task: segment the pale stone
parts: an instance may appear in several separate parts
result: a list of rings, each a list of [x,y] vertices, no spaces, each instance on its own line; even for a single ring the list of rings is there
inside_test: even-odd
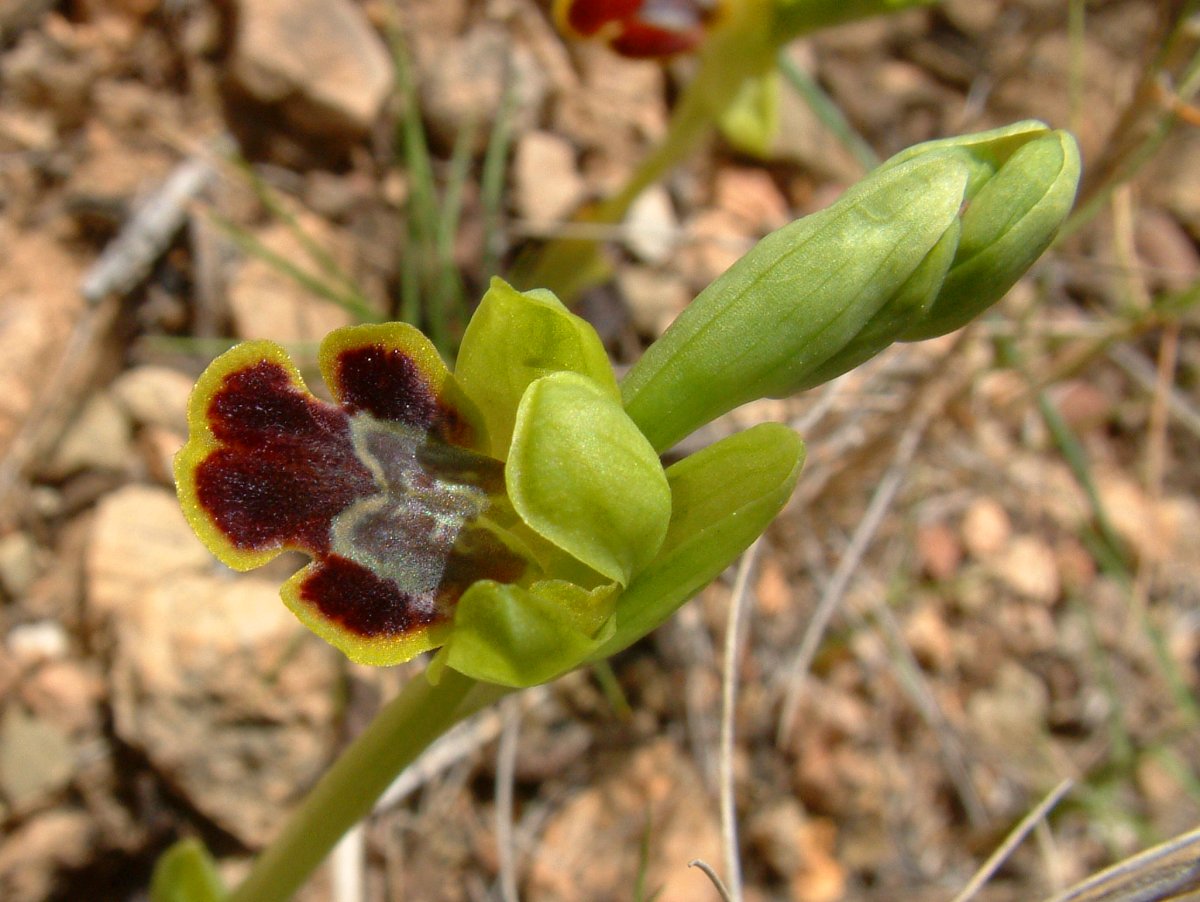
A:
[[[745,230],[753,234],[763,234],[785,225],[791,217],[785,200],[767,171],[755,168],[727,166],[717,171],[714,186],[714,201],[716,206],[726,211],[740,222]]]
[[[668,260],[680,240],[680,227],[668,191],[660,184],[655,184],[646,189],[635,199],[624,219],[625,244],[631,253],[640,260],[653,264],[663,264]]]
[[[745,827],[746,841],[758,848],[774,871],[790,883],[793,898],[811,902],[837,902],[845,897],[847,876],[845,867],[839,863],[835,854],[837,831],[833,821],[808,816],[795,800],[784,798],[750,815]]]
[[[187,796],[198,810],[253,848],[270,841],[283,824],[283,816],[326,765],[333,736],[337,675],[334,651],[307,633],[280,601],[277,583],[263,579],[186,575],[146,587],[117,625],[117,649],[113,675],[114,728],[122,740],[142,750],[163,776]]]
[[[125,372],[112,383],[111,392],[116,400],[133,420],[140,425],[158,426],[179,433],[187,432],[187,406],[193,383],[190,377],[176,370],[165,367],[147,365],[133,368]]]
[[[576,166],[574,149],[566,140],[549,132],[531,131],[520,137],[514,156],[513,175],[516,196],[515,200],[518,211],[534,227],[543,228],[568,218],[584,196],[585,184]]]
[[[1000,552],[1008,543],[1012,530],[1010,518],[1002,506],[993,499],[984,497],[974,501],[968,509],[964,517],[962,527],[962,536],[965,547],[976,559],[986,559]]]
[[[0,222],[0,247],[5,247],[5,259],[21,263],[0,268],[0,432],[0,451],[6,449],[19,427],[34,410],[51,374],[59,364],[69,343],[71,331],[84,306],[76,288],[80,267],[78,260],[50,237],[47,230],[13,229],[8,222]]]
[[[25,593],[36,578],[42,566],[44,555],[30,536],[21,530],[9,534],[0,539],[0,587],[13,598],[19,597]]]
[[[102,617],[129,606],[147,589],[156,585],[167,585],[180,575],[202,571],[213,567],[213,559],[186,523],[174,493],[165,489],[131,485],[108,495],[97,506],[90,543],[86,555],[87,599],[93,613]]]
[[[90,399],[67,429],[51,458],[42,472],[50,478],[63,478],[85,470],[103,470],[119,472],[126,470],[131,462],[131,428],[127,417],[108,393],[100,393]]]
[[[74,751],[68,738],[57,728],[39,719],[28,716],[11,705],[0,724],[0,785],[6,798],[14,807],[19,808],[39,800],[66,787],[74,771]]]
[[[1020,769],[1031,775],[1043,775],[1052,768],[1045,754],[1048,729],[1049,692],[1039,678],[1015,662],[1006,661],[1001,664],[992,686],[974,691],[967,703],[967,715],[973,731],[1011,767]]]
[[[957,572],[963,556],[963,548],[959,536],[944,523],[928,523],[918,527],[916,538],[916,551],[922,570],[936,581],[945,581],[954,577]]]
[[[715,810],[704,791],[699,773],[686,755],[671,740],[662,739],[634,752],[619,772],[574,794],[549,820],[532,862],[525,898],[533,902],[589,902],[596,899],[620,898],[637,880],[639,840],[644,836],[648,816],[655,825],[649,860],[645,864],[645,885],[655,887],[659,902],[693,902],[711,892],[711,886],[701,871],[684,866],[695,857],[711,862],[720,861],[721,845]]]
[[[26,664],[47,660],[62,659],[69,649],[69,640],[65,630],[61,623],[49,619],[16,625],[10,630],[6,638],[6,645],[9,651],[18,662]]]
[[[617,274],[617,283],[621,293],[628,305],[635,327],[643,334],[655,337],[659,336],[687,305],[690,294],[681,278],[672,273],[661,272],[647,267],[628,266],[620,268]]]
[[[372,128],[392,87],[393,71],[387,48],[367,22],[359,6],[348,0],[239,0],[236,19],[238,27],[232,63],[233,78],[253,97],[264,103],[282,103],[293,121],[310,131],[323,134],[364,133]]]
[[[237,335],[246,339],[268,339],[283,343],[317,343],[331,330],[354,323],[354,317],[342,307],[311,293],[264,259],[251,256],[244,260],[230,281],[228,288],[228,300]],[[287,260],[306,260],[306,251],[286,225],[276,224],[255,236],[268,250]],[[321,246],[327,248],[333,245],[333,231],[320,220],[310,216],[300,216],[301,227]]]
[[[1061,592],[1061,578],[1058,571],[1058,564],[1052,549],[1043,541],[1033,536],[1017,536],[1010,544],[1002,556],[993,563],[995,573],[1006,585],[1023,598],[1045,604],[1049,604],[1057,600]]]
[[[1177,551],[1192,558],[1196,558],[1196,524],[1200,514],[1196,513],[1195,505],[1184,499],[1153,499],[1137,483],[1118,471],[1102,470],[1096,476],[1096,485],[1103,507],[1116,531],[1137,553],[1142,560],[1150,562],[1164,562]]]
[[[476,151],[483,149],[504,105],[505,80],[509,79],[510,102],[508,127],[515,134],[521,134],[533,126],[549,89],[549,79],[544,69],[522,42],[513,40],[511,29],[491,23],[481,23],[459,38],[437,40],[431,37],[415,36],[420,52],[419,86],[422,113],[434,138],[446,147],[450,147],[464,129],[475,127]]]
[[[80,869],[91,859],[97,828],[93,815],[76,809],[61,809],[44,813],[16,827],[0,845],[0,897],[7,899],[51,899],[53,891],[62,887],[56,885],[58,871]]]

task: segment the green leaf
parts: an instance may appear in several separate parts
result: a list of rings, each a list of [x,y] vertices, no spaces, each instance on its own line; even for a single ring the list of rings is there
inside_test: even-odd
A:
[[[597,660],[626,648],[670,617],[681,605],[729,566],[768,526],[791,495],[805,458],[803,441],[786,426],[771,423],[760,425],[729,437],[674,464],[666,472],[672,495],[672,514],[667,536],[657,557],[620,596],[617,603],[615,635],[593,656]]]
[[[663,541],[671,511],[670,491],[660,463],[652,447],[606,388],[577,373],[562,372],[547,376],[530,385],[518,408],[511,450],[505,472],[508,495],[519,516],[535,532],[612,581],[627,585],[631,577],[651,560]]]
[[[176,842],[157,861],[153,874],[150,894],[151,902],[223,902],[228,896],[221,883],[211,857],[202,843],[193,837]]]
[[[483,412],[491,442],[491,453],[502,460],[507,456],[518,405],[530,383],[553,372],[568,371],[585,375],[616,398],[620,397],[606,352],[594,329],[586,321],[570,313],[551,292],[540,289],[521,293],[499,278],[494,278],[466,330],[455,370],[458,381]]]
[[[515,585],[484,581],[473,584],[457,603],[453,634],[440,656],[448,666],[474,679],[519,688],[539,684],[577,667],[613,635],[612,615],[617,588],[613,583],[589,591],[558,579],[536,583],[528,590]]]
[[[722,134],[736,149],[758,157],[766,157],[770,151],[778,129],[779,83],[777,70],[770,69],[765,72],[746,79],[730,105],[722,112],[719,124]]]
[[[809,374],[837,355],[905,284],[956,221],[970,172],[963,152],[953,149],[922,155],[899,166],[887,167],[847,191],[832,207],[795,222],[767,236],[696,298],[630,371],[621,385],[627,411],[657,449],[663,450],[707,422],[741,404],[765,396],[786,396],[806,384]]]

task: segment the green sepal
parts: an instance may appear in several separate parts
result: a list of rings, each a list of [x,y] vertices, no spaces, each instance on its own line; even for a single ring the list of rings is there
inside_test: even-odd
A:
[[[615,617],[616,633],[592,656],[595,661],[622,650],[667,620],[681,605],[729,566],[767,527],[791,496],[804,461],[804,444],[794,432],[781,424],[767,423],[737,433],[691,455],[666,470],[672,494],[672,514],[667,536],[657,557],[618,598]]]
[[[155,866],[151,882],[150,895],[151,902],[223,902],[229,897],[219,878],[213,860],[202,842],[192,837],[177,842],[160,856]]]
[[[962,232],[956,257],[933,304],[926,316],[901,336],[901,340],[917,340],[945,334],[964,325],[1002,297],[1048,247],[1073,206],[1082,164],[1074,137],[1063,131],[1046,132],[1016,149],[970,199],[962,218]]]
[[[495,277],[467,326],[455,369],[455,378],[483,413],[491,443],[491,454],[501,460],[507,456],[518,405],[528,386],[537,379],[555,372],[568,371],[583,374],[616,398],[620,397],[605,348],[594,329],[584,320],[570,313],[552,293],[541,288],[521,293],[501,279]]]
[[[723,135],[735,149],[760,158],[769,154],[778,130],[779,118],[779,78],[777,69],[771,68],[765,72],[746,78],[730,105],[722,112],[718,125]]]
[[[670,489],[654,449],[606,388],[578,373],[559,372],[531,383],[519,405],[505,476],[508,495],[517,514],[532,530],[608,579],[624,585],[653,558],[662,543],[671,513]]]
[[[960,208],[970,172],[962,151],[948,150],[921,155],[901,165],[887,167],[850,189],[830,208],[799,220],[767,236],[700,294],[636,363],[621,384],[627,412],[656,448],[662,451],[707,422],[745,402],[768,396],[786,396],[807,383],[808,375],[840,352],[899,290],[953,225]]]
[[[979,184],[1006,163],[1017,150],[1032,141],[1050,134],[1051,130],[1044,122],[1031,119],[976,133],[931,140],[913,145],[900,151],[882,163],[874,172],[878,172],[904,163],[914,158],[930,152],[944,150],[956,150],[965,152],[980,168],[972,178],[968,191],[968,197],[973,195]]]
[[[825,383],[853,369],[874,356],[894,342],[898,336],[922,321],[933,305],[958,248],[961,226],[955,221],[897,293],[872,317],[858,334],[835,356],[808,374],[794,389],[799,391]]]
[[[590,591],[560,580],[547,580],[526,589],[516,585],[484,581],[474,583],[456,604],[454,629],[449,641],[439,654],[438,666],[447,666],[477,680],[518,688],[544,683],[578,666],[614,635],[613,613],[618,586],[610,583]]]

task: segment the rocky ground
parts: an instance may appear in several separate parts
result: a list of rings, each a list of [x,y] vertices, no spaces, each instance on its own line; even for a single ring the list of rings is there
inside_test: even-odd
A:
[[[477,298],[490,254],[507,266],[539,236],[554,235],[580,202],[616,188],[658,136],[689,65],[622,61],[598,46],[566,46],[535,0],[403,2],[398,30],[383,0],[34,0],[0,5],[0,897],[13,900],[144,899],[154,857],[180,835],[202,836],[233,880],[331,758],[412,671],[356,668],[299,627],[276,597],[291,560],[239,577],[218,566],[192,535],[175,505],[170,474],[192,379],[232,338],[271,337],[309,357],[322,334],[352,318],[278,263],[348,273],[369,305],[392,312],[407,270],[421,262],[404,250],[418,182],[396,136],[401,110],[388,33],[402,35],[438,180],[451,182],[456,141],[467,164],[458,234],[448,251]],[[761,546],[741,654],[734,765],[747,900],[949,900],[1008,830],[1063,778],[1077,785],[980,893],[982,900],[1036,900],[1112,861],[1200,822],[1200,350],[1194,312],[1167,303],[1200,279],[1200,133],[1186,124],[981,324],[941,341],[897,348],[828,389],[740,410],[716,426],[726,431],[765,419],[788,420],[809,440],[809,462],[794,499]],[[722,651],[733,576],[729,573],[656,634],[612,663],[628,708],[592,674],[577,673],[460,729],[379,808],[347,870],[364,878],[367,900],[495,900],[506,849],[526,900],[616,900],[660,890],[660,902],[716,898],[692,858],[720,865],[716,754]],[[1033,117],[1076,130],[1093,180],[1144,121],[1172,103],[1167,83],[1123,119],[1171,4],[1129,0],[1087,3],[1081,38],[1069,38],[1066,4],[1041,0],[952,0],[936,8],[829,31],[790,50],[880,156],[927,138]],[[614,240],[615,279],[583,300],[618,362],[628,362],[695,293],[765,232],[826,203],[862,172],[857,161],[786,89],[781,133],[768,161],[748,159],[715,142],[642,199]],[[497,229],[486,228],[483,152],[501,109],[512,138]],[[494,814],[499,736],[516,736],[514,823],[498,831]],[[325,869],[303,898],[348,900]]]

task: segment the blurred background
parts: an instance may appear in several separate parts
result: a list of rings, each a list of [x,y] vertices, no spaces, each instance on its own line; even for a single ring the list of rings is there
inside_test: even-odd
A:
[[[0,894],[12,900],[144,899],[154,858],[179,836],[201,836],[234,881],[324,766],[416,669],[354,667],[296,623],[276,594],[294,559],[236,576],[209,557],[179,515],[169,476],[192,381],[210,359],[239,338],[275,338],[312,368],[317,341],[331,328],[363,318],[406,318],[425,326],[449,355],[490,274],[519,272],[546,238],[601,236],[612,277],[578,299],[619,365],[630,363],[694,295],[769,230],[826,205],[877,160],[916,142],[1035,117],[1078,134],[1084,158],[1086,214],[1001,304],[962,334],[893,349],[833,384],[793,400],[755,403],[714,424],[698,443],[767,419],[791,423],[810,445],[796,497],[760,544],[745,594],[733,766],[746,900],[951,900],[1013,826],[1066,778],[1075,785],[975,898],[1035,900],[1200,821],[1200,337],[1200,110],[1191,106],[1200,34],[1194,3],[1141,0],[956,0],[820,32],[784,49],[778,132],[765,154],[748,156],[716,136],[641,196],[621,226],[579,228],[576,210],[618,189],[661,137],[694,60],[632,60],[558,35],[549,8],[530,0],[10,0],[0,5]],[[412,770],[302,900],[715,900],[696,858],[720,868],[718,745],[722,665],[734,582],[732,572],[604,671],[575,673],[463,725]]]

